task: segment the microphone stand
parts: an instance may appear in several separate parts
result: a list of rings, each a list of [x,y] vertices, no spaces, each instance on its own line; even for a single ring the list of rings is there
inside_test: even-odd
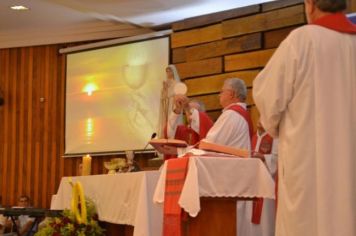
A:
[[[140,156],[141,159],[143,159],[143,154],[147,147],[148,147],[149,143],[149,141],[148,141],[145,146],[142,150]],[[151,140],[157,136],[157,133],[153,133],[151,136],[150,140]],[[135,164],[136,163],[135,169],[136,167],[139,168],[136,162],[134,161],[133,162],[134,166]]]

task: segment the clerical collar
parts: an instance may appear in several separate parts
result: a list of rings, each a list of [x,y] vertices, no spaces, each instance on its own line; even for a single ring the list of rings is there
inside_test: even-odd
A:
[[[354,24],[342,13],[334,13],[319,18],[312,22],[311,24],[317,25],[328,28],[329,29],[344,33],[355,34],[356,34],[356,24]]]

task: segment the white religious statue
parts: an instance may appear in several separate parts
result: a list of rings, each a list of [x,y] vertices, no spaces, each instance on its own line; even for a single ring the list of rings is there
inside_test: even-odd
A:
[[[159,138],[164,138],[165,136],[164,132],[165,126],[167,123],[168,118],[169,114],[173,111],[174,105],[174,96],[177,94],[185,94],[187,89],[184,83],[180,82],[180,78],[177,71],[176,67],[173,65],[169,65],[166,69],[166,73],[167,77],[166,80],[163,81],[163,85],[161,93],[160,106],[159,127],[158,134]]]

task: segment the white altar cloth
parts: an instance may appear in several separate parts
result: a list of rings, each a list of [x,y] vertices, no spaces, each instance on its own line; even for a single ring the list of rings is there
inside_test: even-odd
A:
[[[134,236],[154,236],[161,235],[162,229],[162,207],[151,203],[154,191],[159,175],[159,171],[143,171],[145,172],[124,173],[112,175],[98,175],[70,177],[63,177],[60,184],[57,194],[53,196],[51,204],[51,209],[61,209],[70,208],[70,202],[72,190],[68,180],[72,178],[73,182],[79,181],[82,183],[85,195],[89,197],[95,202],[100,220],[117,224],[125,224],[134,226]]]
[[[271,176],[266,167],[261,160],[253,158],[218,157],[217,157],[192,156],[189,161],[187,176],[185,181],[178,204],[192,217],[196,217],[200,210],[200,197],[237,197],[244,198],[259,197],[275,199],[275,185]],[[154,203],[160,203],[164,202],[164,198],[166,171],[167,162],[165,162],[154,194]]]

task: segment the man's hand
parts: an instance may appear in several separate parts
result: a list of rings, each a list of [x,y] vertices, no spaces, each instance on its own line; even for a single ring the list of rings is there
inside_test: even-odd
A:
[[[181,114],[184,109],[186,109],[187,106],[188,108],[189,101],[188,97],[187,97],[184,95],[175,95],[174,100],[175,105],[174,112],[177,114]]]

